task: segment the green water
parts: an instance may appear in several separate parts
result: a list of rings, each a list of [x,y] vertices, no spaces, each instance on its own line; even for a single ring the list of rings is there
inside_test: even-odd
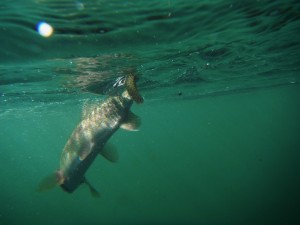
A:
[[[299,86],[292,86],[253,91],[239,94],[205,98],[185,101],[181,100],[150,103],[133,107],[133,111],[142,117],[143,124],[140,132],[118,131],[111,140],[119,150],[120,158],[118,164],[112,164],[99,157],[89,170],[87,176],[92,183],[101,193],[101,199],[93,199],[90,195],[87,187],[83,186],[72,194],[65,193],[58,188],[46,193],[38,193],[34,191],[40,178],[57,168],[60,152],[78,119],[79,109],[72,110],[71,106],[59,106],[57,111],[67,110],[58,114],[34,116],[29,112],[25,112],[21,118],[2,118],[0,135],[2,156],[1,165],[1,224],[22,224],[26,221],[35,224],[49,223],[54,224],[216,224],[296,224],[299,220],[299,190],[300,186],[299,171],[300,144],[299,139],[300,127]]]
[[[223,0],[209,1],[183,0],[157,1],[119,1],[28,0],[14,2],[3,0],[0,4],[0,168],[0,225],[39,224],[63,225],[174,224],[233,225],[237,224],[260,225],[300,225],[300,163],[300,88],[299,84],[300,58],[300,3],[294,0],[284,1],[227,1]],[[42,194],[35,191],[42,178],[58,169],[61,152],[73,130],[80,121],[83,107],[99,99],[103,99],[116,93],[114,86],[117,79],[134,67],[139,77],[138,86],[145,101],[141,105],[132,105],[132,111],[141,117],[142,125],[138,132],[118,130],[110,140],[118,149],[120,160],[116,163],[111,163],[99,156],[85,175],[90,182],[102,194],[98,200],[92,197],[87,186],[82,185],[71,195],[58,187]],[[41,21],[45,21],[53,26],[54,34],[47,38],[40,36],[35,27]]]

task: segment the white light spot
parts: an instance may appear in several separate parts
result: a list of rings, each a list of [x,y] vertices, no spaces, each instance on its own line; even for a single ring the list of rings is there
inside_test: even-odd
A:
[[[45,22],[39,22],[37,25],[37,30],[40,35],[44,37],[50,37],[52,35],[53,31],[53,27],[49,24]]]
[[[82,2],[78,1],[76,1],[76,8],[79,10],[83,10],[84,8],[84,4]]]

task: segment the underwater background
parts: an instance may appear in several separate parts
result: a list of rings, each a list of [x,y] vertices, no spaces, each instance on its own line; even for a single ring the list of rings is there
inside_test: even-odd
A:
[[[0,133],[0,225],[37,224],[68,225],[125,224],[198,224],[214,225],[255,224],[276,224],[293,225],[300,224],[300,155],[300,0],[294,0],[134,0],[126,1],[120,0],[0,0]],[[97,158],[86,174],[90,182],[101,194],[101,198],[92,198],[86,185],[81,185],[73,194],[65,193],[60,187],[41,193],[36,191],[39,182],[46,176],[58,169],[61,152],[73,130],[80,121],[83,108],[92,102],[104,99],[116,93],[119,78],[124,76],[128,70],[135,70],[139,78],[138,86],[145,103],[132,106],[132,111],[141,117],[142,125],[138,132],[118,130],[110,140],[118,150],[120,158],[117,163],[111,163],[101,157]]]

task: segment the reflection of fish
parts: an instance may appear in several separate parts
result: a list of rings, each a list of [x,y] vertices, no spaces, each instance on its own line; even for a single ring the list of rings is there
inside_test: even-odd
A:
[[[100,154],[110,161],[115,162],[118,158],[115,150],[111,146],[107,145],[107,141],[119,127],[129,130],[137,130],[140,124],[140,119],[129,110],[133,102],[142,103],[143,101],[137,90],[135,83],[136,79],[134,75],[128,75],[125,82],[126,89],[121,95],[110,97],[100,105],[95,107],[88,113],[84,117],[75,129],[66,144],[62,153],[60,161],[60,168],[56,173],[44,179],[39,186],[38,191],[42,191],[53,187],[58,184],[66,191],[71,193],[82,183],[86,183],[94,196],[99,196],[98,192],[92,187],[85,177],[85,173],[88,169],[98,154]]]

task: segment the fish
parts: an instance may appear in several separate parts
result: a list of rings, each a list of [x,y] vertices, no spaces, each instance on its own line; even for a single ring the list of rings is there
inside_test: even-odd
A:
[[[132,112],[130,109],[134,101],[138,104],[143,103],[143,97],[140,95],[136,85],[137,76],[131,73],[125,77],[125,90],[120,94],[109,97],[100,104],[95,106],[89,111],[86,110],[82,119],[72,133],[65,146],[62,152],[60,160],[60,167],[55,173],[48,176],[43,179],[38,186],[37,191],[41,192],[52,188],[59,185],[63,190],[69,193],[73,192],[82,184],[86,184],[89,188],[92,196],[96,197],[100,196],[99,192],[94,188],[86,178],[85,174],[98,155],[101,155],[108,160],[115,163],[118,159],[118,155],[116,149],[108,141],[115,132],[120,128],[131,131],[135,131],[139,129],[141,122],[140,118]]]

